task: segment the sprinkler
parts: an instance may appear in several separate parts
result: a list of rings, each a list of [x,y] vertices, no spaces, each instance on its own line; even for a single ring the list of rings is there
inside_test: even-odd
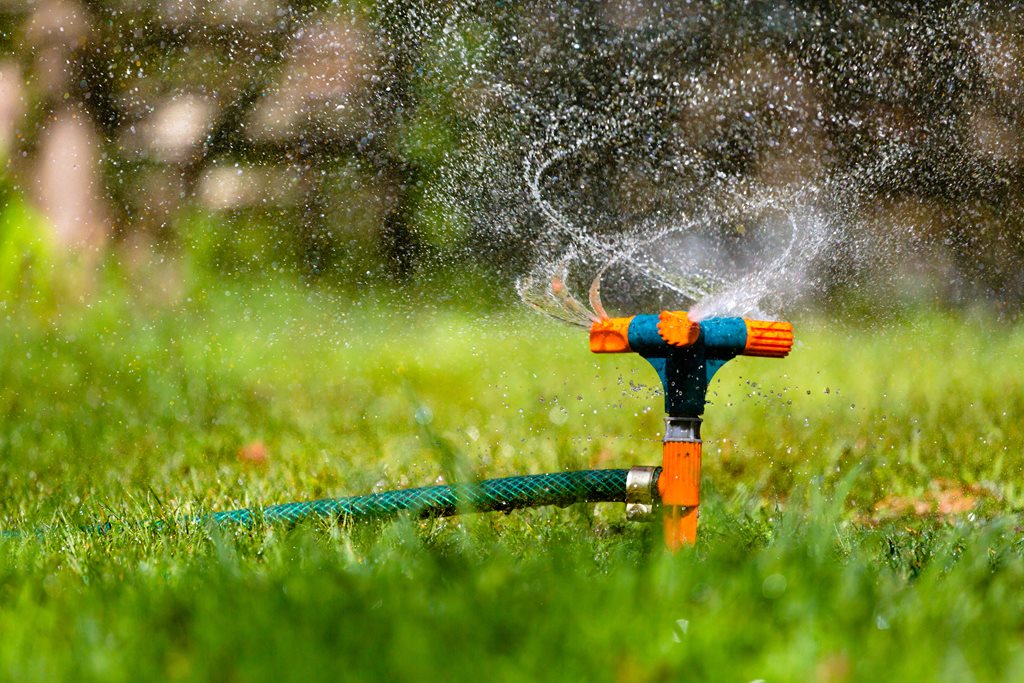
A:
[[[661,380],[665,398],[666,426],[663,445],[663,463],[656,485],[663,511],[663,522],[666,544],[672,551],[696,541],[699,500],[702,446],[700,427],[709,381],[727,361],[739,355],[781,358],[789,354],[793,341],[793,332],[791,323],[753,320],[737,317],[714,317],[695,322],[684,312],[663,311],[658,315],[645,314],[624,318],[610,318],[604,315],[593,323],[590,332],[590,350],[596,353],[637,353],[651,364]]]

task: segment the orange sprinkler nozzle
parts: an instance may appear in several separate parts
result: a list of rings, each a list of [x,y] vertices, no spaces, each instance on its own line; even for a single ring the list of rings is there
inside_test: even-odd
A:
[[[632,351],[629,344],[629,327],[634,317],[625,318],[607,318],[593,322],[590,333],[590,350],[595,353],[620,353]]]
[[[659,334],[666,343],[674,347],[689,347],[697,342],[701,332],[699,324],[690,321],[688,313],[681,311],[677,312],[663,311],[659,316],[659,321],[657,327]]]
[[[792,325],[788,322],[772,321],[764,321],[744,319],[747,330],[747,338],[743,355],[780,358],[787,356],[792,347],[794,338]]]

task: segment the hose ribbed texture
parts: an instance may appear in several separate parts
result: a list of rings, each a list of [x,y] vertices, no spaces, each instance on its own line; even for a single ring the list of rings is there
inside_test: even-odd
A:
[[[241,509],[221,512],[180,520],[189,523],[212,523],[219,526],[252,526],[258,522],[294,524],[310,518],[333,518],[340,522],[389,519],[405,512],[419,518],[450,516],[462,512],[508,511],[522,508],[552,505],[564,506],[584,502],[625,502],[627,469],[606,469],[508,477],[469,484],[435,486],[391,491],[367,495],[280,504],[260,509]],[[119,527],[162,529],[168,527],[169,521],[152,520],[129,523],[99,523],[79,527],[84,532],[105,534]],[[53,529],[40,528],[32,532],[13,530],[0,531],[0,538],[18,539],[33,534],[40,538]]]
[[[520,476],[489,480],[472,484],[446,485],[399,490],[344,498],[333,498],[276,505],[261,509],[243,509],[213,513],[205,518],[219,525],[251,525],[261,519],[265,522],[293,524],[312,517],[337,519],[342,522],[389,518],[405,512],[419,518],[448,516],[464,511],[487,512],[551,505],[565,506],[582,502],[625,502],[627,469],[607,469]]]

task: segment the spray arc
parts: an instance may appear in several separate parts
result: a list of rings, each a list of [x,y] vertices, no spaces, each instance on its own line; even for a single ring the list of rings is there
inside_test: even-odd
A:
[[[793,342],[793,328],[789,322],[762,321],[735,317],[715,317],[697,321],[691,320],[686,312],[664,311],[657,315],[645,314],[622,318],[602,317],[594,322],[590,331],[590,350],[596,353],[636,353],[647,360],[659,376],[664,390],[666,419],[662,466],[656,484],[663,512],[663,521],[666,544],[673,550],[695,542],[699,507],[702,448],[700,429],[708,385],[716,372],[729,360],[740,355],[781,358],[790,352]]]

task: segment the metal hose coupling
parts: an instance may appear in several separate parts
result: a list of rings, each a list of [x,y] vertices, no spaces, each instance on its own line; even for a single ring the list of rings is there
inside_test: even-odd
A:
[[[625,503],[626,507],[626,519],[630,521],[646,521],[653,517],[655,506],[659,500],[657,492],[657,483],[662,468],[655,466],[634,466],[628,470],[626,481]]]

